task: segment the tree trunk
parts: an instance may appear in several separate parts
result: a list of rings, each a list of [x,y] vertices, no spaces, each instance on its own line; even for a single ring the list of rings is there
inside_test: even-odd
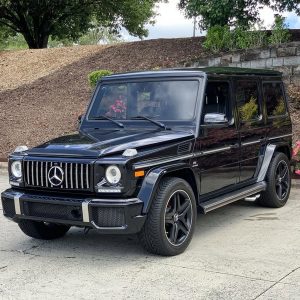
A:
[[[29,48],[30,49],[38,49],[47,48],[49,39],[49,34],[44,33],[40,33],[38,38],[33,37],[30,33],[31,32],[22,32],[22,33]]]

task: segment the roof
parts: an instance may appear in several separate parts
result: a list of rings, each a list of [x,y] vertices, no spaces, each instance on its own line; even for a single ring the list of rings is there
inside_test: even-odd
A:
[[[204,74],[211,75],[250,75],[273,76],[282,76],[282,73],[277,71],[272,70],[260,69],[241,68],[225,67],[205,67],[201,68],[181,68],[167,69],[155,70],[132,72],[124,73],[109,75],[111,76],[106,76],[103,80],[117,79],[121,79],[140,78],[145,77],[149,78],[167,76],[176,77],[180,76],[184,77],[195,76],[195,77],[199,76],[203,76]]]

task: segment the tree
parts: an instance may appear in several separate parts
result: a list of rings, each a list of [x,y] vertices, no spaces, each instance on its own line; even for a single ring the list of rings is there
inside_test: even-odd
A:
[[[140,37],[146,36],[148,32],[145,28],[145,24],[153,22],[155,4],[161,0],[124,0],[120,1],[102,0],[0,0],[0,24],[8,28],[14,33],[19,33],[23,35],[30,49],[31,48],[43,48],[47,47],[50,35],[52,39],[67,39],[76,40],[94,26],[92,22],[97,21],[97,26],[102,26],[110,29],[111,32],[115,33],[119,32],[122,27],[126,28],[130,34]]]
[[[299,0],[180,0],[179,4],[179,8],[185,11],[187,17],[191,18],[199,16],[201,17],[199,24],[199,26],[202,31],[214,26],[241,26],[246,28],[259,20],[259,8],[265,5],[270,7],[276,11],[280,12],[287,11],[294,11],[300,15],[300,7]]]

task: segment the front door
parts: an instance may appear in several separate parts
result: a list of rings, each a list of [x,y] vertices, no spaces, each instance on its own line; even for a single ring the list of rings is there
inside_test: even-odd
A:
[[[239,157],[240,153],[239,140],[239,135],[234,120],[231,90],[231,83],[226,81],[209,81],[207,85],[202,112],[202,124],[199,136],[196,143],[195,152],[197,155],[197,163],[200,169],[201,179],[201,195],[208,195],[209,193],[221,191],[226,188],[234,187],[238,183],[239,177]],[[216,125],[209,125],[204,124],[204,115],[209,114],[224,114],[228,122],[224,124]]]

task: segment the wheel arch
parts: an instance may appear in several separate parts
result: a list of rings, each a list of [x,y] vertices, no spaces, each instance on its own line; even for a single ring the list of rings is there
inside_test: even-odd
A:
[[[143,213],[148,213],[149,209],[154,198],[155,193],[161,180],[166,177],[177,177],[186,180],[190,185],[194,192],[197,205],[198,203],[199,189],[200,183],[196,179],[196,175],[190,165],[183,163],[178,164],[169,166],[165,166],[153,169],[148,172],[144,180],[141,188],[138,194],[138,198],[144,202]]]
[[[286,155],[291,162],[292,155],[291,151],[291,147],[289,145],[285,144],[281,144],[277,145],[277,146],[275,150],[276,152],[280,152]]]

